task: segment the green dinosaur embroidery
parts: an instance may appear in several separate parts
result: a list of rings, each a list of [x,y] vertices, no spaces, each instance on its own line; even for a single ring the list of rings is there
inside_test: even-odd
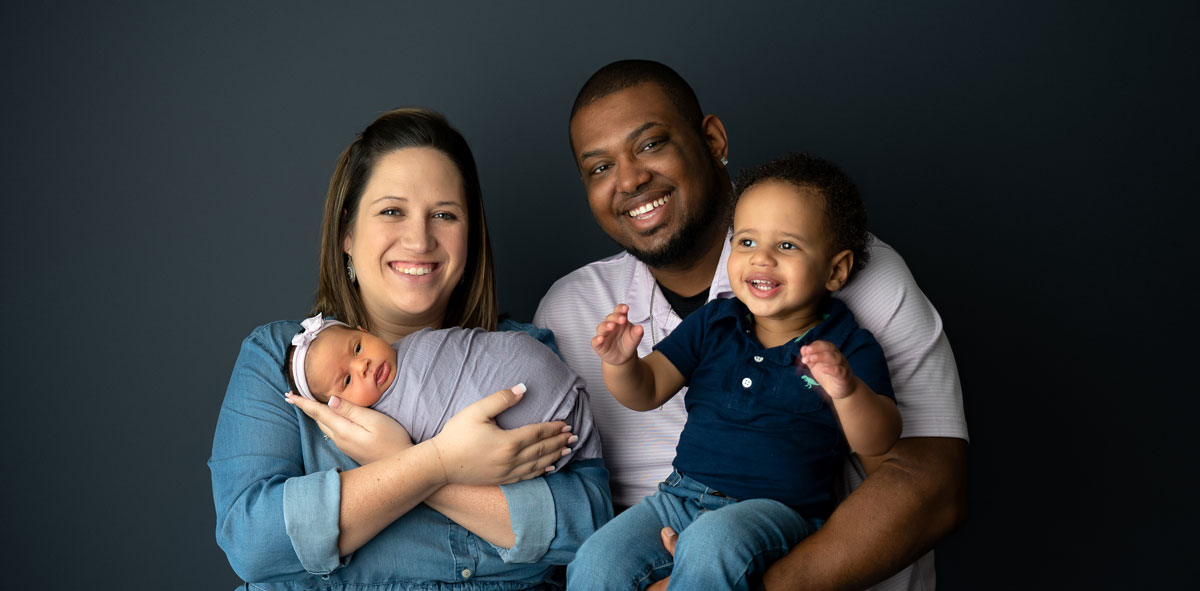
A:
[[[814,386],[818,386],[819,384],[816,380],[811,377],[807,375],[802,375],[801,378],[805,383],[805,384],[808,389],[812,389]]]

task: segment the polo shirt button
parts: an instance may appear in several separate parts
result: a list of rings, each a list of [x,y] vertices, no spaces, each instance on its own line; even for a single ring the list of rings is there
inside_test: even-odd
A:
[[[461,572],[462,578],[466,579],[471,577],[472,573],[470,569],[463,569]]]
[[[763,357],[761,356],[754,356],[753,359],[756,362],[761,362],[763,361]]]
[[[744,388],[748,388],[752,386],[753,381],[749,378],[744,378],[741,383]]]

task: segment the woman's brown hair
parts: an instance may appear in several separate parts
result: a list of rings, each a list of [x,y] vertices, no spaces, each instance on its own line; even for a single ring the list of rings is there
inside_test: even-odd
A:
[[[453,160],[462,178],[467,206],[468,228],[468,255],[462,279],[452,292],[442,325],[495,330],[497,321],[498,307],[491,251],[477,170],[473,156],[465,140],[440,113],[421,108],[402,108],[385,113],[359,134],[340,156],[329,185],[323,217],[318,290],[311,313],[331,315],[353,326],[357,325],[372,330],[357,284],[350,283],[346,270],[348,259],[343,250],[343,243],[358,210],[362,194],[378,161],[385,155],[400,149],[422,147],[437,149]]]

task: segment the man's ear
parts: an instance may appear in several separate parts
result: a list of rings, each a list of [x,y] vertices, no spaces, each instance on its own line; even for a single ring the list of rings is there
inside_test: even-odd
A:
[[[728,140],[724,126],[720,119],[715,115],[709,114],[702,119],[701,128],[701,133],[702,137],[709,149],[710,154],[714,160],[720,161],[728,156]]]
[[[847,249],[838,253],[833,256],[830,275],[825,286],[828,291],[833,292],[839,290],[847,281],[854,262],[854,256],[852,251]]]

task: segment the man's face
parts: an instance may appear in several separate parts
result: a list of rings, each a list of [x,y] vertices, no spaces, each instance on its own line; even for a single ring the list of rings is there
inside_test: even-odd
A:
[[[728,186],[723,186],[715,152],[724,148],[723,129],[720,140],[707,139],[678,113],[666,94],[655,84],[645,83],[605,96],[577,112],[570,125],[571,140],[591,210],[599,226],[616,242],[652,268],[686,265],[712,245],[705,243],[715,224],[725,225]]]

